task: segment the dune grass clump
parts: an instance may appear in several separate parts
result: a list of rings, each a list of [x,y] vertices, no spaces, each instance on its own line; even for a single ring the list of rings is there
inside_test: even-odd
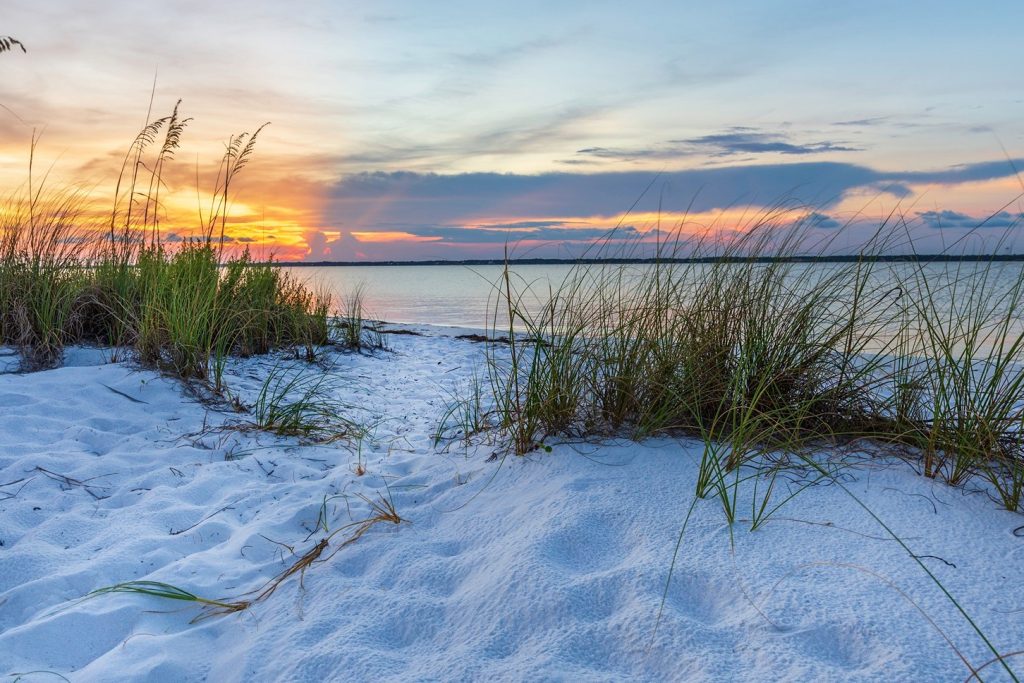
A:
[[[696,491],[702,496],[736,491],[723,483],[740,468],[752,467],[762,475],[800,464],[794,457],[815,447],[869,439],[920,462],[923,473],[957,486],[972,478],[986,481],[993,496],[1008,510],[1020,510],[1024,491],[1024,271],[1018,263],[974,262],[965,264],[889,263],[874,257],[887,252],[902,235],[896,224],[884,224],[857,257],[837,262],[805,262],[796,256],[827,254],[831,241],[812,246],[807,225],[784,225],[771,212],[726,245],[678,233],[658,243],[654,262],[628,265],[580,264],[536,306],[527,305],[537,294],[534,284],[518,280],[507,265],[502,278],[493,326],[503,325],[512,343],[492,346],[488,354],[489,380],[497,415],[496,426],[507,435],[511,451],[525,454],[555,435],[576,437],[624,434],[636,438],[659,434],[694,436],[707,444]],[[598,256],[629,256],[643,245],[624,245],[612,232]],[[760,495],[771,497],[771,479]],[[722,499],[729,512],[736,502]]]
[[[167,370],[180,377],[212,381],[219,388],[224,358],[230,355],[250,356],[283,347],[310,348],[327,343],[327,309],[325,301],[271,265],[254,263],[247,251],[220,264],[217,250],[206,241],[185,243],[172,253],[159,247],[141,251],[137,263],[137,307],[128,313],[134,324],[130,327],[140,359],[144,362]]]
[[[82,323],[78,305],[79,295],[86,282],[86,275],[78,266],[76,257],[81,241],[77,229],[83,213],[80,195],[74,192],[53,192],[34,184],[30,174],[25,196],[15,196],[8,200],[0,213],[0,342],[17,347],[26,365],[33,368],[52,367],[59,363],[64,344],[77,335]]]
[[[935,292],[935,285],[921,276],[917,286],[928,295],[915,303],[922,325],[923,365],[916,380],[919,384],[915,419],[909,420],[908,439],[922,454],[922,473],[959,486],[976,475],[988,481],[1006,509],[1017,510],[1024,492],[1024,336],[1024,272],[1017,266],[1009,273],[1006,266],[970,267],[966,270],[958,264],[949,268],[947,290]]]
[[[462,387],[450,390],[444,403],[442,412],[433,436],[434,447],[444,444],[449,445],[458,440],[468,445],[472,437],[487,430],[493,412],[485,406],[484,385],[479,375],[475,371],[470,380]]]
[[[684,250],[699,257],[710,247],[700,241],[675,243],[662,260],[648,265],[577,267],[536,315],[523,305],[524,289],[506,271],[501,298],[512,326],[525,331],[510,346],[509,361],[493,362],[491,375],[506,421],[533,424],[534,436],[516,440],[522,447],[545,435],[627,432],[635,437],[672,432],[719,438],[754,431],[778,441],[841,432],[871,409],[862,405],[864,384],[870,381],[871,364],[851,362],[863,349],[878,321],[856,301],[873,277],[870,261],[851,268],[809,268],[803,264],[736,259],[744,250],[757,253],[778,236],[756,229],[711,263],[679,263],[668,261]]]
[[[384,335],[376,325],[366,319],[364,288],[360,285],[342,299],[340,309],[333,319],[333,333],[332,338],[338,346],[346,350],[356,352],[382,350],[387,348]]]
[[[45,180],[32,177],[36,140],[32,141],[27,185],[0,208],[0,343],[18,347],[26,371],[59,365],[65,344],[90,343],[118,349],[131,349],[142,363],[161,369],[183,379],[207,381],[220,391],[224,359],[231,355],[249,356],[280,348],[300,348],[313,357],[313,349],[328,342],[328,299],[270,264],[255,262],[248,251],[233,255],[225,252],[229,190],[251,157],[258,133],[233,136],[226,145],[208,211],[199,215],[198,228],[191,239],[164,235],[161,227],[163,171],[173,159],[189,119],[181,117],[176,105],[171,115],[149,122],[132,142],[122,164],[109,216],[100,215],[81,193],[50,191]]]
[[[310,373],[294,368],[277,366],[268,375],[262,385],[253,408],[254,417],[252,427],[284,436],[295,436],[321,443],[333,442],[347,437],[357,436],[364,432],[357,424],[342,416],[333,394],[332,385],[327,374],[322,372]]]

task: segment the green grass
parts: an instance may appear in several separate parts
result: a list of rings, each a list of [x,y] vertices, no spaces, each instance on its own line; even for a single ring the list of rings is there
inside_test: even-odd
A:
[[[486,430],[489,426],[490,412],[484,406],[484,385],[479,375],[476,372],[465,386],[449,391],[433,437],[433,443],[435,447],[445,444],[449,445],[458,439],[468,445],[474,436]]]
[[[177,105],[171,115],[149,122],[128,147],[116,185],[110,215],[102,216],[80,193],[49,190],[46,177],[34,177],[35,139],[31,148],[27,186],[6,201],[0,212],[0,343],[18,347],[25,371],[58,366],[66,344],[86,343],[131,350],[143,364],[156,367],[182,379],[208,382],[218,391],[222,389],[224,362],[227,356],[261,354],[274,349],[295,348],[311,358],[328,340],[328,299],[268,263],[255,263],[248,251],[230,256],[224,249],[230,199],[229,189],[252,156],[257,133],[232,136],[222,160],[209,211],[199,215],[194,239],[167,241],[161,230],[161,172],[171,163],[189,119],[180,117]]]
[[[377,327],[366,320],[364,288],[360,285],[341,300],[341,308],[332,321],[333,333],[331,337],[334,342],[343,349],[356,352],[382,350],[387,348],[384,335]]]
[[[492,344],[487,357],[489,386],[497,413],[496,426],[506,434],[511,451],[523,454],[553,437],[689,435],[707,444],[697,495],[735,491],[735,472],[753,463],[761,473],[819,446],[868,439],[919,462],[923,473],[955,485],[981,479],[997,502],[1009,510],[1021,510],[1024,483],[1024,271],[1019,264],[977,263],[951,266],[944,275],[933,265],[907,263],[894,267],[870,258],[891,249],[902,234],[885,224],[856,261],[810,265],[791,261],[760,262],[740,257],[827,253],[830,243],[810,245],[811,231],[801,225],[782,227],[770,213],[726,246],[677,234],[658,243],[660,261],[649,265],[580,265],[536,307],[526,305],[537,289],[505,268],[492,325],[513,340],[508,346]],[[614,235],[597,249],[599,256],[631,256]],[[718,256],[709,263],[669,262],[678,256]],[[735,518],[733,501],[722,498],[728,517]],[[770,478],[760,492],[769,499],[774,493]]]
[[[253,427],[284,436],[295,436],[321,443],[331,442],[350,437],[359,437],[365,430],[341,414],[340,407],[333,397],[333,388],[328,374],[320,371],[309,372],[304,369],[278,365],[270,372],[261,387],[253,408]]]

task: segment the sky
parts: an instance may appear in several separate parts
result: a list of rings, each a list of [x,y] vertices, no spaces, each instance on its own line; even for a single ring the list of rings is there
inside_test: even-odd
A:
[[[179,108],[190,119],[174,159],[164,166],[160,229],[171,242],[194,234],[209,207],[219,161],[229,137],[262,128],[251,160],[232,184],[226,233],[230,243],[284,260],[401,260],[489,258],[578,256],[611,228],[643,240],[670,228],[727,240],[769,216],[781,225],[801,221],[850,252],[892,214],[912,229],[917,251],[1008,249],[1023,253],[1024,175],[1024,91],[1020,76],[1024,6],[1019,0],[822,2],[818,0],[675,2],[415,2],[127,1],[5,0],[0,35],[17,37],[28,49],[0,53],[0,189],[9,197],[25,189],[33,136],[35,175],[48,168],[47,183],[76,188],[104,207],[110,206],[125,153],[143,124]]]

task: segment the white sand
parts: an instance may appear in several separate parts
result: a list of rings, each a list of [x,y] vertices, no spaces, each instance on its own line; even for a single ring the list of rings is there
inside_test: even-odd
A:
[[[912,559],[839,487],[819,485],[802,492],[758,532],[737,522],[732,543],[717,500],[699,501],[684,538],[657,635],[653,631],[680,527],[690,505],[700,448],[695,442],[662,439],[639,444],[555,445],[553,452],[487,462],[494,445],[436,450],[431,439],[448,392],[482,366],[482,347],[429,329],[429,336],[391,336],[394,353],[369,356],[334,354],[338,402],[363,423],[376,423],[372,436],[359,445],[301,446],[296,440],[215,428],[243,416],[209,410],[184,394],[179,384],[125,364],[104,364],[102,352],[73,349],[61,370],[0,376],[0,676],[39,670],[25,681],[72,681],[563,680],[964,680],[971,672],[910,600],[916,602],[976,667],[991,659],[985,644]],[[907,540],[1003,653],[1024,648],[1024,539],[1014,535],[1024,518],[1001,510],[983,493],[964,493],[917,476],[903,463],[876,461],[846,475],[846,485]],[[406,525],[376,525],[365,534],[246,612],[193,623],[197,606],[138,595],[108,595],[75,603],[91,590],[129,580],[165,581],[207,597],[235,597],[257,589],[297,559],[323,536],[315,527],[325,495],[331,531],[368,514],[360,495],[377,498],[386,482]],[[274,359],[253,359],[232,364],[228,383],[251,401]],[[983,669],[984,680],[1007,680],[997,665]],[[1024,657],[1009,660],[1024,673]]]

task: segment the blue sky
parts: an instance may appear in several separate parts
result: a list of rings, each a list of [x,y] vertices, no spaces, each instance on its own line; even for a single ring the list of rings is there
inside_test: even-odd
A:
[[[658,206],[669,220],[697,201],[700,225],[729,223],[737,206],[758,209],[789,197],[844,221],[856,213],[871,221],[897,207],[922,225],[923,246],[940,244],[935,231],[950,233],[1001,209],[1017,216],[1021,186],[1008,160],[1024,158],[1024,88],[1019,83],[1024,2],[648,2],[474,2],[103,2],[86,10],[79,2],[7,0],[1,32],[23,40],[29,53],[0,55],[0,176],[12,187],[23,174],[30,129],[45,129],[40,152],[52,159],[62,180],[104,187],[143,120],[156,74],[155,113],[165,114],[179,97],[192,121],[171,183],[195,204],[195,163],[208,172],[228,135],[270,121],[237,198],[235,231],[292,258],[458,258],[494,254],[501,228],[525,240],[537,255],[565,255],[616,221],[657,173],[657,189],[636,210],[634,226],[643,232]],[[936,218],[955,215],[948,227]]]

